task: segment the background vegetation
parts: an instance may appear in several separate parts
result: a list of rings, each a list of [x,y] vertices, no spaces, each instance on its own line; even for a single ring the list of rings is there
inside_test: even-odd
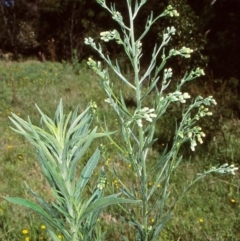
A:
[[[84,46],[84,38],[91,35],[94,39],[99,38],[99,33],[104,30],[116,27],[114,22],[110,20],[109,15],[93,0],[0,0],[0,48],[3,53],[12,52],[15,59],[27,56],[37,56],[40,50],[44,54],[47,59],[71,61],[74,56],[81,60],[92,54],[91,49]],[[155,39],[162,34],[163,28],[168,24],[174,25],[177,30],[177,34],[172,44],[175,46],[187,44],[191,44],[191,48],[195,50],[195,57],[193,61],[199,61],[207,67],[209,72],[212,72],[214,78],[219,78],[240,77],[238,65],[240,56],[234,53],[239,52],[239,36],[240,2],[236,0],[164,0],[160,1],[148,0],[148,4],[144,5],[137,21],[138,31],[143,28],[145,19],[150,11],[154,10],[156,14],[161,12],[167,5],[172,4],[180,12],[181,16],[180,20],[171,19],[158,21],[145,41],[145,45],[150,45],[155,42],[150,39]],[[123,15],[123,19],[127,19],[127,12],[123,3],[116,0],[116,6]],[[109,54],[114,55],[118,53],[119,49],[110,45],[108,48]],[[184,68],[184,63],[178,63],[180,69]],[[106,2],[113,2],[110,0]]]
[[[52,116],[61,97],[65,104],[65,111],[73,110],[79,103],[83,110],[91,99],[99,105],[98,115],[100,119],[108,118],[111,122],[110,127],[113,131],[117,124],[114,114],[110,112],[104,102],[105,97],[98,83],[97,77],[87,69],[84,59],[95,54],[83,44],[85,37],[91,36],[98,40],[100,31],[115,28],[105,12],[92,0],[41,0],[0,0],[0,71],[0,179],[0,195],[18,196],[31,198],[25,191],[23,180],[51,200],[51,195],[42,176],[32,148],[24,139],[10,131],[8,117],[12,111],[25,119],[29,115],[34,123],[40,120],[34,106],[35,102],[46,113]],[[160,12],[169,4],[176,6],[182,17],[176,21],[172,19],[157,23],[145,40],[143,49],[151,48],[152,39],[160,39],[164,26],[174,25],[179,33],[173,40],[172,46],[187,46],[196,50],[191,61],[176,59],[170,65],[179,76],[188,68],[198,65],[205,68],[206,77],[198,80],[186,87],[191,95],[213,95],[218,104],[214,111],[212,118],[208,118],[204,124],[204,132],[208,135],[204,143],[194,154],[183,148],[184,161],[176,174],[172,192],[178,195],[181,183],[193,175],[217,163],[240,163],[239,137],[240,133],[240,106],[239,99],[240,95],[239,40],[240,2],[236,0],[219,0],[215,1],[201,0],[169,0],[159,1],[149,0],[139,18],[139,32],[144,24],[141,22],[151,10]],[[161,240],[166,241],[185,240],[183,241],[202,240],[235,241],[240,240],[240,222],[239,189],[240,181],[239,171],[235,177],[212,176],[199,183],[176,208],[174,217],[161,235]],[[28,236],[32,240],[48,240],[42,221],[23,208],[11,205],[0,198],[0,240],[27,240]],[[114,230],[125,229],[121,222],[121,214],[116,207],[110,207],[101,217],[100,221],[103,229],[110,228],[106,240],[121,240]],[[157,131],[158,142],[153,151],[153,155],[166,145],[171,143],[172,129],[171,112],[163,125]],[[111,144],[105,142],[106,147],[110,154],[108,158],[109,162],[117,164],[127,179],[128,169],[111,150]],[[112,58],[119,56],[125,71],[131,76],[119,49],[111,45],[105,46]],[[108,174],[108,186],[117,189],[119,184]],[[135,104],[127,92],[126,97],[129,107]],[[122,5],[117,3],[117,8],[124,13]],[[124,89],[116,79],[116,85]],[[188,169],[188,177],[183,175]],[[22,230],[29,231],[25,235]]]
[[[232,91],[232,97],[226,109],[230,109],[235,117],[240,117],[240,106],[239,102],[240,94],[240,70],[239,66],[240,58],[239,51],[240,33],[239,28],[240,22],[240,2],[236,0],[164,0],[160,1],[148,0],[148,4],[144,6],[137,19],[137,31],[141,32],[145,19],[151,10],[159,14],[168,4],[172,4],[181,14],[181,18],[163,19],[155,24],[143,43],[143,49],[149,49],[155,42],[153,40],[160,40],[164,27],[173,25],[177,29],[177,33],[168,48],[186,45],[194,50],[193,56],[190,60],[175,58],[170,64],[180,76],[189,68],[196,66],[204,68],[207,77],[197,83],[205,86],[205,94],[219,94],[220,98],[225,91]],[[33,57],[42,61],[47,60],[60,62],[64,61],[76,63],[96,54],[92,49],[84,45],[84,38],[90,36],[99,41],[99,33],[107,29],[118,28],[107,13],[93,0],[0,0],[0,59],[6,60],[10,59],[19,60]],[[124,64],[124,57],[119,46],[109,43],[105,48],[113,59],[118,56]],[[123,18],[127,19],[127,13],[123,5],[118,1],[115,6],[123,13]],[[149,60],[151,54],[146,51],[144,61]],[[127,72],[128,66],[124,66]],[[227,115],[231,114],[227,110]]]

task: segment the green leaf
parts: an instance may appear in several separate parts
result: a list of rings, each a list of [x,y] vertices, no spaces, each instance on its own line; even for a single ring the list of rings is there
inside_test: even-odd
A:
[[[137,200],[135,196],[128,190],[120,187],[120,189],[123,193],[124,194],[128,197],[134,199],[132,200]]]
[[[122,235],[123,240],[125,241],[129,241],[129,240],[126,236]]]
[[[159,238],[159,235],[162,230],[165,226],[166,224],[170,219],[172,215],[171,214],[170,212],[169,214],[165,216],[163,220],[161,220],[161,222],[154,231],[154,235],[153,236],[152,241],[157,240],[155,239]]]
[[[62,176],[61,171],[58,166],[57,168],[53,167],[52,167],[51,163],[47,161],[46,160],[44,164],[45,164],[47,169],[51,175],[52,180],[54,181],[55,187],[55,188],[59,190],[64,197],[66,202],[67,201],[70,199],[69,194],[69,192],[66,186],[65,180],[64,180]]]
[[[47,212],[45,212],[43,208],[39,206],[34,203],[24,199],[15,197],[14,198],[10,197],[4,197],[4,199],[14,204],[16,204],[21,205],[30,209],[34,211],[43,217],[44,220],[53,227],[57,228],[59,230],[65,231],[64,230],[62,226],[57,220],[58,219],[54,219],[50,216],[49,216]]]
[[[97,128],[98,127],[94,128],[88,137],[87,141],[85,143],[80,150],[79,148],[78,150],[75,157],[71,161],[70,165],[69,169],[70,167],[70,171],[73,175],[75,173],[76,169],[76,165],[79,160],[85,153],[88,149],[93,140],[94,139]]]
[[[75,110],[73,114],[70,126],[68,129],[68,131],[66,133],[66,140],[70,140],[74,138],[88,133],[88,129],[92,119],[92,117],[93,116],[89,115],[88,116],[89,106],[84,112],[77,116],[77,107]]]
[[[56,210],[60,211],[58,212],[60,213],[66,218],[70,219],[71,217],[69,213],[68,214],[68,210],[65,210],[67,209],[62,206],[57,205],[59,204],[53,203],[52,202],[53,207],[57,209]]]
[[[48,229],[49,236],[50,236],[53,241],[60,241],[62,240],[58,238],[58,237],[52,230]],[[60,231],[61,231],[61,230],[60,229]]]
[[[106,234],[106,232],[102,232],[104,233],[101,233],[101,235],[99,235],[95,241],[99,241],[103,240],[103,239]]]
[[[58,218],[58,216],[54,209],[48,205],[45,201],[25,183],[27,189],[34,197],[45,211],[53,218]]]
[[[139,200],[133,200],[122,198],[118,198],[118,197],[121,193],[117,194],[115,194],[99,199],[96,201],[90,204],[86,209],[82,216],[82,219],[86,217],[89,213],[96,211],[99,209],[103,208],[110,205],[118,204],[123,203],[135,204],[139,204],[143,201]]]
[[[153,146],[153,144],[159,139],[157,138],[147,143],[145,143],[145,146],[144,144],[143,150],[144,150]]]
[[[77,198],[75,199],[79,199],[79,198],[86,184],[88,183],[89,179],[92,175],[93,171],[95,168],[98,162],[100,157],[100,153],[99,149],[96,149],[94,153],[91,158],[90,158],[85,166],[82,171],[80,175],[80,177],[77,183],[76,188],[76,192],[74,196]]]

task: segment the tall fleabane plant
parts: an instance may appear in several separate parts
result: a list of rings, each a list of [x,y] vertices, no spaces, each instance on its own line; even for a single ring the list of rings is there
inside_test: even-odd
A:
[[[109,76],[107,69],[102,68],[101,62],[88,58],[88,64],[101,79],[101,84],[106,94],[106,101],[117,114],[120,124],[120,130],[124,144],[116,143],[116,152],[131,166],[133,174],[133,182],[123,180],[119,177],[117,168],[113,170],[122,190],[127,197],[141,200],[141,205],[130,209],[123,205],[121,209],[125,211],[125,221],[135,229],[135,240],[148,241],[157,240],[160,233],[171,216],[176,202],[182,198],[190,187],[200,179],[211,173],[234,173],[238,168],[227,164],[207,170],[186,185],[180,196],[169,203],[170,195],[169,187],[171,183],[171,177],[183,158],[178,153],[183,143],[189,142],[191,150],[194,151],[198,143],[202,143],[205,135],[200,126],[201,119],[212,114],[208,108],[216,103],[212,96],[205,98],[199,96],[194,99],[187,93],[182,91],[182,86],[187,82],[191,81],[204,74],[203,69],[197,68],[187,73],[177,82],[175,91],[170,91],[169,86],[172,80],[173,70],[165,67],[168,60],[176,55],[185,58],[190,58],[193,50],[185,46],[178,49],[172,49],[168,51],[166,47],[177,30],[172,26],[167,27],[163,33],[161,43],[156,43],[152,53],[152,58],[147,67],[143,69],[140,61],[143,56],[142,41],[154,23],[164,17],[179,17],[179,13],[172,6],[168,6],[164,12],[155,17],[152,12],[146,20],[145,29],[140,35],[136,35],[135,23],[138,13],[147,0],[126,0],[128,19],[124,19],[121,13],[116,9],[114,4],[108,6],[105,0],[96,0],[99,4],[111,14],[113,20],[119,24],[121,31],[114,29],[100,33],[101,40],[106,42],[113,41],[122,46],[131,66],[133,78],[129,79],[121,70],[117,60],[111,60],[109,56],[104,53],[100,43],[95,43],[91,37],[85,38],[85,43],[93,48],[127,87],[134,97],[136,104],[134,111],[128,109],[124,99],[124,93],[115,89]],[[154,136],[157,124],[169,110],[169,106],[174,104],[182,105],[182,117],[180,123],[176,123],[175,133],[172,146],[159,153],[153,166],[149,162],[149,152],[156,141]],[[142,87],[145,79],[149,79],[149,85]],[[154,183],[150,188],[147,183],[154,178]],[[123,236],[124,240],[129,240],[129,237]],[[146,106],[151,98],[152,102]]]

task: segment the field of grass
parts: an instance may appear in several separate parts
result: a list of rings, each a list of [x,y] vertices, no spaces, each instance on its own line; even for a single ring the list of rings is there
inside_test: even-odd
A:
[[[104,101],[105,97],[97,77],[87,67],[85,63],[81,63],[76,71],[69,65],[65,63],[59,63],[28,61],[22,63],[8,62],[0,62],[0,177],[0,241],[20,241],[30,237],[30,241],[49,240],[46,231],[40,218],[22,207],[7,203],[1,196],[16,196],[31,199],[24,186],[25,181],[29,186],[50,201],[51,194],[46,182],[43,177],[34,152],[34,148],[23,138],[14,133],[9,127],[10,123],[8,117],[12,112],[26,119],[29,115],[33,123],[39,123],[39,115],[36,110],[35,103],[46,113],[52,117],[61,97],[63,101],[66,114],[78,105],[83,110],[91,100],[97,102],[99,119],[104,123],[104,117],[110,130],[117,130],[117,120]],[[240,241],[240,197],[239,191],[240,181],[239,172],[234,176],[227,176],[213,175],[201,181],[189,191],[187,195],[175,208],[173,217],[159,237],[159,241],[202,241],[206,240],[219,241]],[[181,191],[185,182],[216,163],[231,163],[240,164],[240,152],[239,148],[240,136],[240,124],[238,120],[228,119],[222,122],[221,130],[215,132],[209,143],[195,153],[190,152],[184,155],[185,159],[180,166],[172,181],[171,192],[177,196]],[[121,233],[132,233],[130,229],[123,225],[118,208],[113,206],[104,211],[99,221],[102,228],[107,231],[106,240],[121,240]],[[112,151],[111,145],[105,142],[109,155],[109,165],[115,163],[118,167],[120,173],[124,173],[124,177],[129,179],[128,165],[122,163]],[[108,185],[118,188],[116,181],[107,172]],[[114,84],[116,88],[125,88],[114,78]],[[125,96],[131,106],[131,93],[126,92]],[[171,126],[164,126],[166,134]],[[23,234],[21,230],[28,230],[29,234]],[[160,148],[156,148],[153,153],[157,152]],[[161,142],[159,146],[167,144]]]

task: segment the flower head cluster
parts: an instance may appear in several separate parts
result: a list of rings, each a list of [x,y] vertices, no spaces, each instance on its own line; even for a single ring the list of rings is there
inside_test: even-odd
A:
[[[230,164],[226,163],[224,164],[219,167],[213,167],[209,170],[222,174],[226,174],[229,173],[233,175],[235,175],[235,171],[239,170],[238,169],[238,167],[234,167],[236,166],[234,164],[228,165]]]
[[[194,76],[199,77],[205,75],[204,70],[199,68],[198,66],[195,71],[191,71],[191,73],[190,74]]]
[[[112,18],[116,21],[118,22],[122,22],[123,20],[122,16],[118,11],[114,11],[112,14]]]
[[[215,99],[214,100],[213,96],[209,96],[205,99],[206,103],[206,104],[211,105],[212,104],[217,105],[217,103]]]
[[[173,56],[180,55],[186,58],[190,58],[190,54],[194,51],[192,49],[185,47],[183,47],[179,50],[171,49],[169,54],[171,57],[171,55]]]
[[[105,178],[107,177],[101,176],[98,185],[97,183],[97,188],[101,190],[103,190],[105,188],[107,179]]]
[[[96,47],[96,45],[93,39],[94,38],[88,37],[87,39],[86,37],[84,43],[87,45],[89,45],[93,47]]]
[[[205,133],[203,131],[202,133],[202,128],[198,126],[194,126],[193,128],[189,129],[188,128],[185,132],[181,131],[178,134],[179,137],[186,140],[190,140],[191,146],[191,150],[194,151],[195,151],[195,147],[197,146],[197,140],[201,145],[203,142],[202,137],[205,137]],[[191,122],[191,120],[188,121]]]
[[[198,67],[197,66],[196,70],[192,70],[187,77],[187,79],[184,75],[184,78],[181,79],[181,84],[182,86],[185,82],[190,81],[198,77],[203,76],[205,75],[204,70]]]
[[[172,68],[167,68],[169,69],[165,69],[164,72],[164,80],[165,80],[172,77],[173,71],[172,73]]]
[[[167,33],[166,31],[163,35],[163,41],[166,42],[164,41],[168,42],[168,41],[172,35],[175,35],[176,31],[176,30],[173,26],[171,27],[167,27]]]
[[[136,52],[138,53],[135,53],[139,56],[141,54],[142,50],[142,43],[139,41],[137,41],[136,44]]]
[[[116,42],[120,44],[122,43],[120,37],[120,36],[117,30],[111,30],[113,31],[109,31],[101,32],[100,35],[102,40],[106,42],[110,41],[111,40],[115,39],[118,41]]]
[[[97,62],[91,58],[88,58],[87,65],[96,73],[100,75],[101,63],[100,61]]]
[[[186,103],[186,99],[189,99],[191,97],[187,92],[183,93],[179,91],[175,91],[175,92],[169,94],[168,96],[169,100],[173,102],[180,101],[182,103]]]
[[[144,107],[144,108],[136,110],[132,118],[133,119],[126,124],[129,125],[134,120],[136,120],[138,126],[141,127],[143,126],[142,121],[142,119],[144,119],[149,122],[151,122],[154,120],[152,119],[158,116],[154,113],[155,109],[151,108],[150,110],[148,107]]]
[[[176,10],[170,5],[168,5],[166,10],[165,10],[163,14],[166,16],[169,15],[171,17],[178,17],[179,15],[180,14],[176,11],[178,10]]]
[[[92,101],[90,103],[90,107],[93,114],[95,113],[97,109],[97,105],[96,102]]]
[[[87,65],[92,69],[95,71],[95,69],[98,69],[98,65],[96,61],[91,58],[88,58]]]
[[[101,79],[107,82],[109,80],[108,77],[108,73],[106,69],[102,69],[101,63],[102,62],[98,61],[97,62],[91,58],[89,58],[87,62],[87,65],[96,73],[101,77]]]
[[[172,27],[167,27],[168,34],[175,35],[176,31],[175,27],[171,26]]]
[[[208,110],[210,109],[204,106],[202,104],[199,108],[199,110],[195,117],[193,117],[197,120],[198,120],[203,117],[206,116],[211,116],[212,114],[213,113]]]
[[[202,127],[197,126],[193,127],[190,131],[189,129],[188,135],[188,138],[190,138],[191,146],[191,150],[194,151],[195,151],[195,146],[197,146],[197,140],[201,145],[203,142],[202,137],[205,137],[206,136],[204,132],[200,131],[203,130],[200,128]]]

